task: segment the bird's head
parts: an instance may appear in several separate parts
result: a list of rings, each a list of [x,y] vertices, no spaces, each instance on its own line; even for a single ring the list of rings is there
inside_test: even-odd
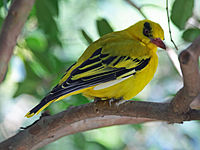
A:
[[[128,28],[128,30],[131,35],[145,44],[150,48],[154,48],[159,47],[163,49],[166,49],[166,47],[163,41],[164,39],[164,32],[160,25],[156,23],[146,19],[138,22],[132,26]]]

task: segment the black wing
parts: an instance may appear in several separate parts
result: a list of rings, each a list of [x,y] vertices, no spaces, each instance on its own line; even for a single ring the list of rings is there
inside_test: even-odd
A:
[[[149,63],[150,59],[150,58],[143,59],[141,60],[137,59],[133,59],[127,56],[111,56],[108,54],[102,54],[102,48],[100,48],[93,53],[93,55],[79,66],[72,71],[68,79],[61,84],[57,85],[48,95],[47,97],[51,99],[57,99],[62,96],[75,91],[89,87],[103,83],[121,78],[124,78],[128,76],[133,75],[137,73],[137,71],[142,70]],[[111,63],[112,65],[111,66],[116,66],[119,62],[124,61],[128,61],[128,60],[136,64],[134,67],[128,69],[124,67],[117,68],[113,67],[109,67]]]

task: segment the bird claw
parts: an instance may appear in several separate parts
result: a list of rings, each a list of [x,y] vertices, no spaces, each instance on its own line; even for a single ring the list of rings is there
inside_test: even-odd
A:
[[[117,101],[116,104],[118,106],[130,100],[125,100],[121,99]]]
[[[111,106],[114,101],[115,103],[115,105],[119,106],[121,104],[127,101],[128,100],[124,100],[123,98],[116,99],[112,98],[109,100],[109,106]]]
[[[97,97],[95,97],[94,100],[95,103],[99,102],[100,100],[101,102],[101,98]]]
[[[117,99],[113,98],[110,98],[112,99],[107,100],[110,107],[111,107],[113,102],[115,103],[115,105],[119,106],[120,105],[128,101],[129,100],[125,100],[122,98]],[[95,96],[94,101],[96,104],[98,102],[103,100],[100,98],[96,97]]]
[[[111,107],[113,101],[114,103],[115,99],[113,98],[112,97],[109,101],[109,106]]]

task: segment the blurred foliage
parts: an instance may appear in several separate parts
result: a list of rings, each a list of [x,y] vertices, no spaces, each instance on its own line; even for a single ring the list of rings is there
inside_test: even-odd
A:
[[[87,42],[88,45],[92,43],[93,41],[91,37],[89,36],[85,30],[81,29],[81,32],[83,36]]]
[[[171,18],[173,22],[179,29],[183,30],[185,27],[185,25],[187,21],[192,15],[194,4],[194,0],[175,0],[174,4],[173,5],[171,14]]]
[[[101,19],[96,20],[96,23],[98,31],[100,37],[106,34],[113,32],[113,30],[111,26],[105,18],[101,18]]]
[[[106,6],[105,9],[111,9],[109,13],[116,14],[107,4],[112,3],[114,8],[119,1],[114,1],[96,0],[92,1],[86,0],[81,1],[67,0],[36,0],[35,4],[32,10],[22,33],[18,40],[14,55],[20,59],[23,65],[21,67],[25,69],[25,74],[21,73],[22,79],[18,80],[15,91],[12,95],[15,99],[25,94],[33,96],[39,101],[49,92],[51,88],[57,84],[67,68],[71,66],[75,62],[77,57],[81,55],[79,51],[75,53],[82,42],[74,39],[80,39],[88,45],[95,39],[113,31],[117,28],[111,19],[103,16],[107,16],[103,14],[99,17],[93,18],[93,25],[94,30],[88,27],[89,23],[81,27],[77,25],[83,21],[88,22],[88,15],[95,11],[99,5]],[[150,129],[141,124],[137,125],[115,126],[76,134],[65,137],[40,149],[43,150],[67,149],[82,150],[113,150],[148,149],[156,150],[167,149],[182,149],[183,145],[187,148],[194,149],[200,145],[197,141],[200,140],[199,133],[199,123],[195,129],[188,131],[177,131],[177,136],[180,136],[180,133],[184,133],[183,140],[188,142],[186,145],[175,142],[178,138],[169,135],[170,128],[165,127],[168,125],[152,125]],[[198,15],[194,13],[194,0],[174,0],[171,12],[171,21],[177,28],[182,35],[182,41],[191,42],[200,34],[200,19]],[[172,65],[164,53],[159,52],[160,62],[160,71],[156,81],[154,83],[154,88],[151,89],[151,93],[147,99],[156,100],[163,96],[170,97],[176,93],[178,81],[176,71],[170,68]],[[71,106],[78,106],[91,101],[79,94],[67,98],[54,104],[50,105],[47,109],[53,114],[60,112]],[[76,11],[76,23],[67,18],[59,19],[64,15],[61,13],[64,5],[69,6],[66,12],[71,15]],[[0,1],[0,27],[2,24],[6,10],[4,0]],[[63,27],[62,22],[68,23],[67,34]],[[74,28],[76,27],[79,37],[74,36]],[[141,100],[141,97],[136,97],[131,100]],[[161,128],[164,128],[162,133],[156,132]],[[85,14],[86,18],[79,19],[83,16],[79,14]],[[74,3],[74,7],[72,9],[70,3]],[[98,36],[94,39],[95,33],[95,30]],[[171,135],[176,134],[172,130]],[[85,45],[80,48],[84,50]],[[126,3],[120,3],[122,6]],[[90,8],[84,8],[90,5]],[[11,3],[7,0],[8,5]],[[152,3],[148,5],[156,5]],[[190,20],[193,20],[192,24]],[[169,146],[172,142],[173,144]],[[194,143],[197,145],[192,145]],[[1,141],[1,133],[0,138]]]
[[[59,37],[59,30],[56,22],[54,18],[58,17],[59,13],[58,6],[58,0],[49,1],[47,0],[36,0],[35,5],[35,10],[38,23],[40,29],[42,29],[46,35],[49,46],[50,46],[55,44],[60,46],[62,45],[60,40]]]
[[[183,36],[182,36],[185,41],[190,42],[194,41],[200,34],[200,29],[196,28],[189,28],[191,29],[186,29],[188,30],[184,31]]]
[[[174,24],[181,30],[184,30],[182,38],[187,42],[191,42],[200,35],[200,29],[198,27],[200,24],[200,19],[199,21],[198,17],[195,17],[194,10],[194,0],[175,0],[172,7],[171,15],[171,19]],[[190,25],[189,21],[190,19],[194,19],[193,22],[196,22],[191,24]],[[192,27],[188,28],[187,23],[190,26]]]

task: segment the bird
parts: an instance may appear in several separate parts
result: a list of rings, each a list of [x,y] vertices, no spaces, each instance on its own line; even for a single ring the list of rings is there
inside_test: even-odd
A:
[[[68,68],[64,75],[56,86],[42,99],[40,103],[27,113],[25,117],[29,118],[36,114],[38,114],[49,105],[54,102],[61,100],[69,96],[81,93],[85,96],[91,98],[97,98],[102,100],[117,99],[129,100],[138,94],[152,79],[156,71],[158,63],[157,48],[167,49],[164,43],[164,31],[160,25],[150,20],[145,19],[140,21],[129,27],[123,30],[110,33],[104,35],[97,40],[90,44],[77,61],[72,66]]]

